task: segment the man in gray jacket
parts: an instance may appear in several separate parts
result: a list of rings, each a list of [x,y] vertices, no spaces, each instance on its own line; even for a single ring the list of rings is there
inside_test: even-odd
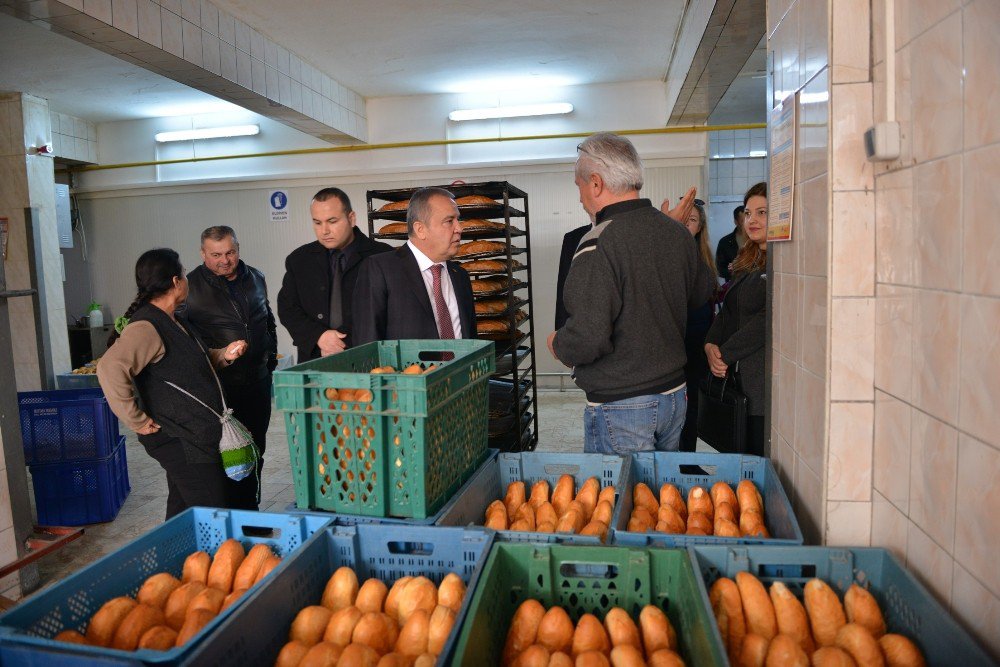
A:
[[[685,354],[684,336],[688,309],[704,304],[711,296],[714,282],[707,266],[700,260],[694,238],[677,220],[686,219],[696,193],[693,187],[667,216],[638,194],[643,184],[643,165],[632,143],[612,133],[598,133],[580,143],[575,175],[581,203],[596,226],[583,237],[573,258],[564,289],[564,300],[569,316],[564,326],[549,336],[549,348],[557,359],[573,369],[576,382],[586,393],[588,404],[585,411],[585,451],[624,454],[645,450],[677,451],[686,411]]]

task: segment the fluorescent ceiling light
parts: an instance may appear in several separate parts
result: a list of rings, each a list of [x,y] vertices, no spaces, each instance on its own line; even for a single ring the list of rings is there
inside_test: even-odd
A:
[[[155,135],[155,142],[166,142],[235,137],[257,135],[260,131],[259,125],[253,125],[230,126],[222,127],[161,132]]]
[[[547,103],[541,104],[506,106],[502,106],[486,108],[456,110],[449,113],[449,121],[459,121],[545,115],[566,114],[572,112],[574,108],[571,103]]]

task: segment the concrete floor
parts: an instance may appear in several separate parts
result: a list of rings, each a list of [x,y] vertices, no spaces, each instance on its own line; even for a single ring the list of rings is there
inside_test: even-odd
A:
[[[145,533],[163,522],[166,504],[167,490],[165,475],[157,463],[146,454],[133,433],[129,432],[126,438],[127,456],[131,492],[114,521],[87,526],[83,537],[39,561],[40,586],[45,588]],[[582,392],[572,391],[538,391],[539,441],[537,451],[556,452],[583,452],[582,412],[585,402]],[[268,449],[263,475],[260,510],[282,511],[295,499],[282,414],[274,411],[268,433]]]

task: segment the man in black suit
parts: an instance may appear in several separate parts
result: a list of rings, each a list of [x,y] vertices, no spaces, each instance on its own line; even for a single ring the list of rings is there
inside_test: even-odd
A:
[[[574,256],[581,240],[586,233],[593,229],[593,225],[589,224],[570,230],[564,235],[563,240],[557,277],[555,313],[555,331],[563,327],[569,316],[563,301],[563,289]]]
[[[393,249],[387,244],[371,240],[356,228],[356,217],[348,197],[341,189],[331,187],[321,190],[314,196],[310,208],[313,227],[317,240],[297,248],[285,260],[286,271],[277,300],[278,318],[290,333],[298,351],[298,363],[340,352],[356,343],[352,334],[352,297],[361,266],[367,258]]]
[[[717,245],[716,258],[716,265],[718,273],[726,283],[732,279],[731,265],[746,239],[742,226],[745,215],[743,205],[735,208],[733,212],[735,230],[729,234],[722,237]]]
[[[473,296],[469,276],[456,262],[449,261],[457,254],[461,238],[458,208],[451,193],[441,188],[423,188],[412,195],[407,211],[408,242],[393,251],[373,257],[362,266],[353,297],[353,333],[356,344],[378,340],[475,338],[476,334]]]

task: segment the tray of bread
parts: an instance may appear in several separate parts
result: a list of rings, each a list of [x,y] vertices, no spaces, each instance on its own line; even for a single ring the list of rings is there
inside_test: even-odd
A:
[[[512,301],[506,297],[480,299],[474,303],[476,319],[494,318],[507,316],[511,311],[522,307],[528,303],[526,299],[515,297]]]
[[[477,335],[479,338],[502,339],[508,339],[518,336],[524,333],[517,329],[527,318],[526,313],[522,310],[518,310],[513,317],[493,318],[477,320],[476,324],[477,330]]]
[[[509,205],[505,207],[503,202],[481,195],[471,195],[464,197],[458,197],[455,201],[458,207],[462,218],[473,219],[501,218],[506,216],[511,218],[524,217],[524,212]],[[409,199],[384,203],[378,208],[373,208],[369,218],[405,221]]]
[[[462,238],[470,240],[475,239],[504,238],[507,234],[507,227],[506,223],[476,218],[461,221],[462,231]],[[375,232],[375,237],[383,239],[404,240],[408,239],[407,222],[393,222],[384,225]],[[525,231],[510,226],[510,236],[525,236]]]
[[[527,266],[517,260],[493,259],[483,259],[464,262],[460,266],[471,276],[493,275],[526,270]]]
[[[509,246],[504,242],[500,241],[478,240],[462,243],[458,251],[455,256],[455,259],[463,260],[482,259],[500,256],[517,255],[524,253],[526,249],[514,246]]]
[[[526,287],[527,283],[517,279],[512,279],[507,276],[491,276],[493,277],[481,278],[471,281],[472,289],[474,298],[498,296]]]

